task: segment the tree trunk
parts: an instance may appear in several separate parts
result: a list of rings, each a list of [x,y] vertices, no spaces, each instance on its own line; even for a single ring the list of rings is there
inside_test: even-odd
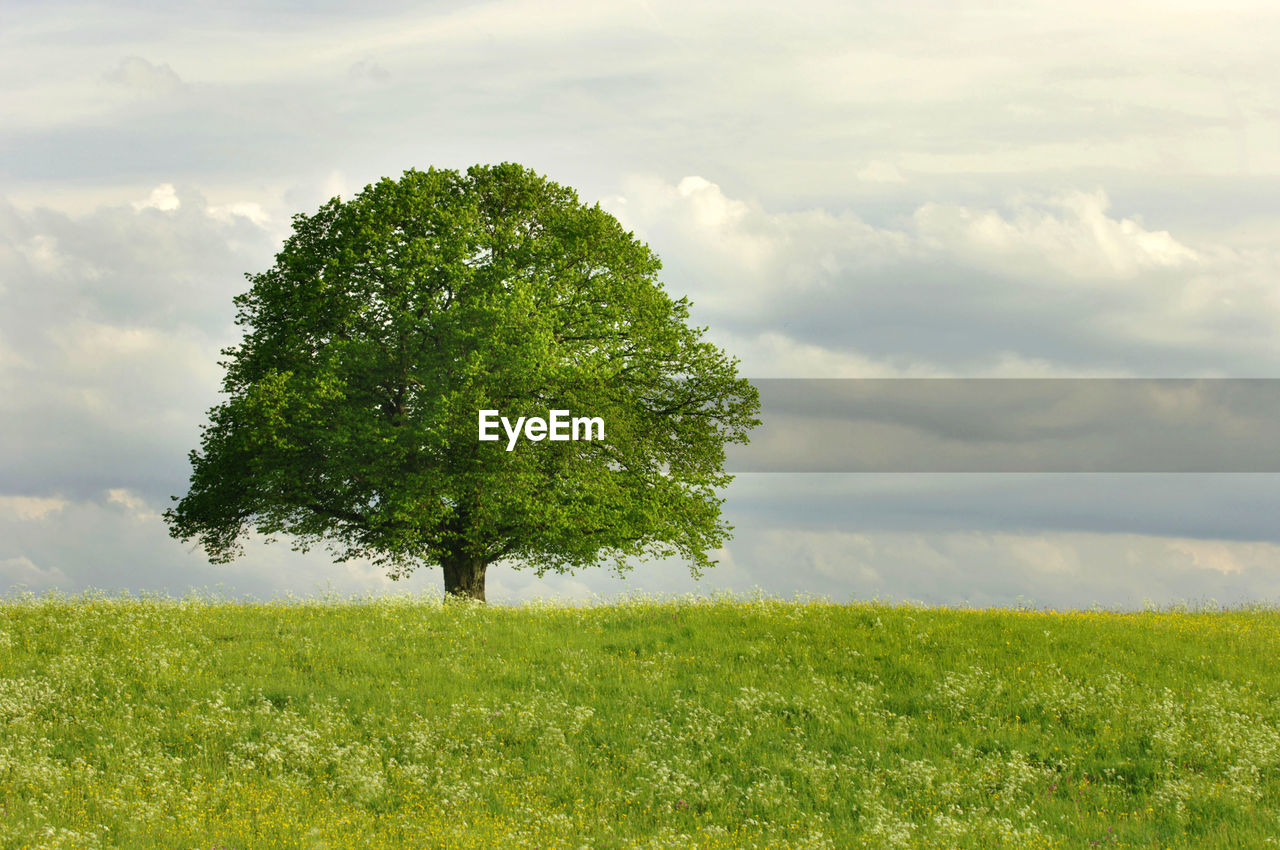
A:
[[[448,557],[442,560],[446,598],[455,597],[485,602],[485,572],[489,563],[481,558],[462,555]]]

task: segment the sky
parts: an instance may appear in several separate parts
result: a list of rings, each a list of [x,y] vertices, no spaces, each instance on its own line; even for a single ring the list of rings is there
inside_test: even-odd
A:
[[[375,568],[253,540],[241,560],[221,566],[169,536],[160,513],[185,491],[201,423],[219,399],[220,351],[240,340],[231,299],[271,263],[296,214],[405,170],[517,161],[599,203],[662,257],[666,289],[693,301],[692,318],[754,378],[1280,378],[1280,40],[1280,7],[1268,2],[1056,3],[377,2],[41,3],[16,0],[0,10],[0,593],[101,590],[256,596],[440,592],[436,568],[393,583]],[[679,561],[638,564],[622,578],[602,569],[541,578],[504,564],[489,569],[488,597],[497,602],[732,591],[981,606],[1119,607],[1280,602],[1280,477],[1273,473],[889,473],[742,473],[722,495],[735,535],[699,580]]]

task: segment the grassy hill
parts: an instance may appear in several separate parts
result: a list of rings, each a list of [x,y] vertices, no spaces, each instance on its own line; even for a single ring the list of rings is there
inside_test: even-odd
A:
[[[472,847],[1254,847],[1280,841],[1280,613],[1266,610],[1207,613],[1039,613],[749,600],[626,601],[600,607],[481,607],[414,600],[250,604],[84,597],[21,600],[0,604],[0,846],[233,848]]]

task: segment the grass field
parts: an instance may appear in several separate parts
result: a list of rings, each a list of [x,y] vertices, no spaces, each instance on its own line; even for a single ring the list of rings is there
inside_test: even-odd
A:
[[[0,847],[349,848],[374,847],[1266,847],[1280,840],[1280,614],[1274,611],[1109,613],[957,610],[753,599],[625,600],[597,607],[483,607],[409,599],[241,604],[214,600],[28,598],[0,604]]]

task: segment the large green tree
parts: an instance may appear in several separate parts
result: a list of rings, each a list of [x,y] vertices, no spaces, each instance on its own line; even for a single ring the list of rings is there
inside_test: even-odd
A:
[[[442,567],[446,593],[482,599],[487,565],[506,560],[546,574],[612,562],[620,573],[631,558],[684,556],[697,576],[731,531],[720,515],[725,443],[745,442],[760,407],[756,390],[737,374],[737,363],[688,324],[688,301],[669,298],[659,281],[659,258],[598,206],[584,206],[574,192],[516,164],[407,172],[398,180],[383,179],[347,202],[334,198],[312,215],[295,215],[293,231],[270,270],[248,277],[252,288],[235,299],[244,341],[225,352],[224,402],[212,409],[192,462],[190,490],[165,514],[174,538],[199,541],[215,563],[235,559],[246,534],[290,535],[297,550],[324,543],[338,560],[367,557],[397,578],[424,564]],[[546,418],[555,408],[604,420],[604,440],[507,442],[479,440],[479,411],[496,410],[513,422],[522,416]]]

